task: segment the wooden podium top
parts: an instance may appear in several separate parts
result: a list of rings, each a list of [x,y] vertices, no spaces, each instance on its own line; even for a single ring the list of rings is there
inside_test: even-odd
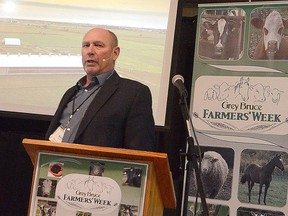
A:
[[[152,162],[155,169],[156,174],[162,200],[165,208],[169,208],[176,209],[176,198],[169,164],[167,154],[147,151],[143,151],[126,149],[105,147],[87,145],[66,143],[54,143],[49,141],[29,139],[24,139],[23,144],[34,166],[37,162],[37,156],[38,152],[54,152],[65,154],[69,154],[95,157],[95,156],[107,158],[129,160],[135,161]]]

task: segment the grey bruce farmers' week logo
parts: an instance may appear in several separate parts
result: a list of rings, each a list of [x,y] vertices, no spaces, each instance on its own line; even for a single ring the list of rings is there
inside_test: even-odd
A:
[[[282,132],[278,130],[283,124],[287,125],[286,112],[283,101],[285,101],[287,97],[287,85],[285,84],[286,78],[282,77],[239,77],[203,76],[196,80],[193,108],[193,114],[195,126],[202,129],[211,130],[256,133],[260,132],[275,133]],[[273,130],[277,127],[277,132]]]
[[[92,212],[105,214],[114,211],[119,208],[121,200],[121,190],[119,186],[113,179],[105,177],[94,176],[79,174],[70,174],[63,177],[59,182],[57,186],[56,195],[57,198],[62,207],[67,209],[82,210]]]

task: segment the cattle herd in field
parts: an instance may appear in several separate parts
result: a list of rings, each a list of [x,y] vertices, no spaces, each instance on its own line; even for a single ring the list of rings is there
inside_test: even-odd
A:
[[[201,59],[210,60],[239,60],[244,54],[244,45],[245,25],[249,24],[250,34],[250,44],[252,44],[252,48],[250,48],[248,55],[252,60],[288,60],[288,54],[287,50],[288,46],[288,42],[285,36],[285,31],[288,25],[287,19],[280,12],[275,9],[267,9],[263,12],[256,12],[251,14],[250,21],[251,22],[247,23],[247,15],[243,9],[231,9],[227,10],[204,10],[201,15],[200,36],[198,44],[198,55]],[[258,34],[257,41],[252,42],[255,32]],[[266,17],[262,15],[266,13]],[[254,29],[253,32],[250,30]]]

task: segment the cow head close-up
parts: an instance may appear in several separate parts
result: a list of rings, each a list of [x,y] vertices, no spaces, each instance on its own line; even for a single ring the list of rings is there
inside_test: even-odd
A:
[[[270,60],[279,59],[283,59],[283,54],[282,56],[281,52],[287,52],[287,50],[284,51],[283,47],[288,43],[284,40],[286,40],[283,36],[284,29],[288,27],[288,21],[282,18],[281,14],[277,11],[273,10],[264,20],[262,17],[253,17],[251,20],[251,25],[257,29],[261,29],[262,31],[262,37],[259,42],[255,50],[254,57],[256,59],[266,59]]]

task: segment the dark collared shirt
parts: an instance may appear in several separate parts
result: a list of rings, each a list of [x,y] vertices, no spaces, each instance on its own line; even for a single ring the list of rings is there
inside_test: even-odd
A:
[[[74,140],[79,127],[85,113],[91,103],[107,79],[112,75],[113,71],[107,73],[99,75],[93,78],[90,83],[88,87],[83,87],[86,81],[86,76],[81,78],[77,83],[79,90],[63,111],[60,122],[62,127],[65,132],[62,141],[63,142],[73,143]]]

